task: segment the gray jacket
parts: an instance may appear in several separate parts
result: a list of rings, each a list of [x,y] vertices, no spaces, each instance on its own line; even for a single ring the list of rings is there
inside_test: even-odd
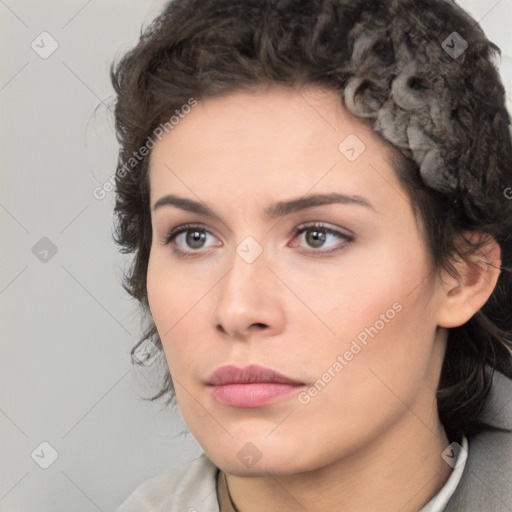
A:
[[[468,459],[460,482],[444,512],[512,512],[512,432],[492,432],[486,431],[469,439]],[[481,414],[481,420],[501,428],[512,430],[512,381],[499,372],[495,372],[490,396]]]
[[[486,431],[469,439],[468,457],[461,479],[444,512],[512,512],[512,432],[492,432]],[[141,484],[118,509],[118,512],[219,512],[216,491],[216,478],[217,468],[203,453],[200,457],[187,464],[161,474]],[[481,415],[482,420],[498,427],[512,430],[512,381],[500,373],[495,371],[491,393]]]

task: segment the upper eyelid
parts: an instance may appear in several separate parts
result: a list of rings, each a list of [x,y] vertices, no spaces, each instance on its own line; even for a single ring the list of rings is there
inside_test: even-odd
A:
[[[322,229],[339,233],[346,236],[352,236],[352,232],[346,228],[336,227],[338,226],[332,226],[329,222],[313,221],[302,223],[295,228],[294,227],[294,232],[304,229],[309,229],[313,228]]]

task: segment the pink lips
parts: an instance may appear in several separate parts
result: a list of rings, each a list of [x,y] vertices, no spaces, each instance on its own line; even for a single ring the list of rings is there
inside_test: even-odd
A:
[[[222,404],[237,407],[253,408],[265,406],[275,402],[281,398],[294,392],[304,384],[272,370],[258,365],[251,365],[241,368],[232,365],[228,365],[220,368],[213,373],[207,382],[215,399]]]

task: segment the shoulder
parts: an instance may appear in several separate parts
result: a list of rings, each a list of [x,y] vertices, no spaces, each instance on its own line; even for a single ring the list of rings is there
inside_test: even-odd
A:
[[[171,512],[175,511],[192,512],[218,512],[218,505],[216,491],[216,477],[218,469],[204,453],[197,458],[186,464],[160,474],[142,483],[135,490],[118,508],[116,512]]]
[[[477,435],[469,438],[469,450],[465,469],[460,482],[446,509],[447,512],[464,510],[468,512],[484,510],[491,512],[508,510],[512,501],[512,380],[499,372],[495,371],[490,395],[480,416],[481,420],[498,428],[494,430],[486,430]]]

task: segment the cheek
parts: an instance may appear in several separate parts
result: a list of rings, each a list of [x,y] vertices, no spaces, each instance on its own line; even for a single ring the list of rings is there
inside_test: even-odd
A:
[[[380,377],[391,388],[410,398],[430,365],[435,335],[435,324],[431,299],[431,291],[424,280],[429,274],[426,256],[418,239],[405,252],[397,242],[360,254],[349,263],[332,272],[330,278],[322,280],[322,293],[307,290],[319,290],[317,276],[310,277],[298,288],[300,296],[308,297],[308,304],[329,330],[317,320],[317,329],[305,329],[301,337],[310,339],[299,352],[301,361],[314,369],[311,374],[314,379],[329,380],[328,371],[336,375],[331,388],[333,395],[324,399],[333,401],[339,393],[358,406],[364,395],[370,409],[378,404],[380,394],[375,395],[377,400],[372,400],[372,393],[378,390],[385,392],[386,385],[377,382]],[[375,381],[376,387],[368,385],[369,381]]]
[[[297,320],[307,318],[310,322],[310,332],[316,326],[318,334],[329,341],[344,340],[350,341],[361,332],[371,328],[376,324],[379,331],[390,332],[399,325],[405,315],[396,311],[409,304],[407,310],[412,314],[412,308],[418,299],[415,289],[429,273],[423,250],[419,242],[411,241],[407,251],[403,250],[399,239],[394,239],[386,244],[379,240],[368,247],[347,252],[335,265],[313,265],[307,269],[282,269],[290,286],[309,310],[307,311],[297,302],[296,310],[302,314]],[[389,328],[389,324],[395,324],[395,327]],[[423,302],[418,308],[424,307]]]
[[[157,328],[168,361],[175,361],[174,354],[170,354],[173,348],[171,340],[176,338],[176,332],[180,330],[180,325],[186,317],[187,312],[194,297],[190,287],[179,273],[174,271],[162,255],[155,255],[152,250],[149,259],[147,277],[147,286],[148,300],[151,314]]]
[[[165,253],[157,251],[151,253],[148,264],[147,281],[148,300],[151,314],[158,331],[171,374],[175,380],[184,381],[190,379],[191,362],[200,363],[204,358],[204,354],[208,353],[207,346],[208,334],[206,329],[208,325],[208,293],[213,285],[199,273],[190,273],[184,272],[182,267],[171,262]]]

